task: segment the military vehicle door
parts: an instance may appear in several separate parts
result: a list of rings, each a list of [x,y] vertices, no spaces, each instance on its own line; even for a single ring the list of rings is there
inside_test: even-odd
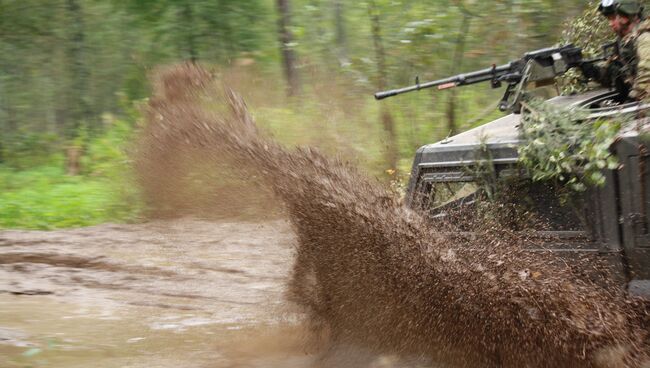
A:
[[[650,157],[648,153],[647,143],[639,135],[636,129],[624,133],[614,147],[621,165],[618,174],[620,216],[619,221],[621,225],[623,242],[630,270],[630,275],[632,279],[630,283],[630,291],[650,296],[650,223],[648,213],[650,206]]]

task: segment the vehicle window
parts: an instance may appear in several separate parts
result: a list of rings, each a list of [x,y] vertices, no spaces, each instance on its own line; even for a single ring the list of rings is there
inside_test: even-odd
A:
[[[500,194],[499,203],[516,205],[522,214],[530,214],[535,221],[526,225],[542,230],[551,231],[584,231],[589,220],[585,213],[583,198],[577,198],[571,203],[561,203],[554,188],[548,185],[523,181],[519,183],[515,182],[508,186],[508,191]],[[455,216],[461,213],[464,218],[471,217],[477,209],[476,205],[482,198],[480,185],[475,182],[468,181],[434,182],[430,181],[423,184],[420,189],[420,208],[426,211],[435,219],[441,219],[450,215]]]
[[[451,207],[461,206],[465,201],[463,200],[473,198],[479,188],[475,182],[445,182],[441,183],[435,183],[432,187],[432,199],[430,208],[434,209],[445,206],[453,206]]]

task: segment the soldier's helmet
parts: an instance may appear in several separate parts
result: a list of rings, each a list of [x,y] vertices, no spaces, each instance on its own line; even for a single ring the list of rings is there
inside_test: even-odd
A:
[[[607,16],[618,14],[628,16],[638,16],[642,17],[644,8],[642,1],[638,0],[602,0],[599,6],[598,10],[602,15]]]

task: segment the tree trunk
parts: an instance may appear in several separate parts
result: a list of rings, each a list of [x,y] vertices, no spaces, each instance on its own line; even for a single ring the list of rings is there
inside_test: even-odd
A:
[[[465,47],[466,37],[468,33],[470,25],[471,17],[469,13],[464,12],[462,21],[456,43],[456,47],[452,61],[450,76],[458,74],[462,66],[463,58]],[[456,89],[452,89],[448,101],[446,114],[447,116],[447,128],[449,135],[457,134],[458,130],[456,119],[457,93]]]
[[[79,174],[81,170],[81,161],[82,151],[81,147],[73,145],[66,148],[66,174],[72,176],[80,175]]]
[[[377,67],[376,84],[377,90],[385,90],[387,83],[387,76],[386,57],[381,34],[381,24],[379,12],[374,1],[370,0],[368,3],[368,12],[371,22],[371,31],[373,42]],[[397,134],[395,127],[394,120],[386,104],[382,103],[380,112],[381,122],[385,132],[387,141],[386,148],[386,162],[391,170],[397,170],[398,162],[398,157]]]
[[[78,0],[67,0],[66,7],[69,22],[68,44],[66,50],[66,54],[68,70],[68,74],[70,78],[67,94],[67,117],[65,134],[68,139],[72,139],[76,138],[83,123],[87,124],[91,131],[96,127],[91,124],[91,112],[87,101],[89,72],[86,67],[85,58],[85,37],[84,20],[81,6]]]
[[[85,58],[86,51],[84,18],[81,5],[79,0],[66,0],[66,6],[67,18],[70,23],[66,50],[65,54],[67,61],[69,80],[68,84],[69,88],[66,92],[66,109],[65,136],[70,142],[79,137],[82,127],[85,127],[90,134],[95,133],[99,128],[96,121],[92,121],[93,115],[87,100],[89,75]],[[66,172],[70,175],[77,175],[80,170],[80,161],[81,149],[79,149],[74,157],[70,157],[70,152],[66,151]],[[76,141],[73,145],[78,145]]]
[[[343,64],[348,62],[347,45],[347,35],[345,23],[344,10],[343,0],[334,0],[334,11],[335,33],[335,37],[337,49],[337,55],[339,59],[339,63]]]
[[[298,72],[296,68],[297,60],[297,56],[293,47],[293,35],[290,29],[291,21],[291,17],[289,0],[276,0],[276,3],[279,17],[278,20],[278,32],[285,77],[287,82],[287,96],[297,96],[300,92],[300,84]]]
[[[324,6],[321,0],[310,0],[309,4],[314,8],[311,12],[311,24],[312,32],[315,32],[315,37],[312,38],[310,42],[314,44],[321,59],[319,64],[327,67],[331,67],[332,55],[332,51],[331,42],[327,41],[324,42],[323,37],[328,31],[325,27],[325,15],[323,11]],[[329,69],[330,73],[333,70]]]
[[[8,131],[12,134],[14,134],[18,132],[18,125],[17,120],[16,111],[12,106],[8,106],[6,110],[7,120],[7,125]]]
[[[381,25],[379,13],[374,0],[368,1],[368,11],[371,22],[371,33],[373,38],[373,42],[376,62],[377,64],[376,83],[377,89],[381,90],[385,89],[387,77],[386,64],[386,59],[381,32]]]
[[[198,52],[196,46],[196,39],[194,29],[194,16],[191,4],[191,2],[186,0],[183,6],[183,9],[181,13],[182,21],[181,21],[184,33],[185,53],[184,57],[193,63],[195,63],[198,59]]]
[[[0,123],[0,134],[2,134],[1,138],[6,138],[6,136],[12,136],[17,133],[18,127],[14,105],[11,100],[11,88],[9,83],[11,79],[8,77],[13,71],[8,64],[3,63],[2,68],[2,83],[0,86],[0,106],[1,112],[4,118],[4,124]]]

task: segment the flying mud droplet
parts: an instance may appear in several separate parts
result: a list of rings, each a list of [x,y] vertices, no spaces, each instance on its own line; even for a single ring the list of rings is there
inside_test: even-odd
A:
[[[477,236],[449,233],[459,225],[433,224],[421,214],[404,207],[395,194],[360,173],[355,167],[337,158],[328,158],[311,148],[285,149],[259,132],[243,100],[233,92],[220,86],[202,66],[187,64],[160,71],[155,83],[155,92],[148,105],[146,119],[135,161],[146,196],[154,203],[168,203],[172,212],[180,202],[169,199],[184,186],[196,167],[209,171],[219,186],[227,175],[237,190],[216,191],[209,196],[193,198],[213,210],[242,201],[241,183],[249,184],[282,210],[291,222],[299,241],[288,298],[304,308],[314,326],[335,344],[348,344],[387,354],[426,356],[433,360],[469,367],[547,367],[640,366],[647,356],[647,319],[643,304],[614,287],[602,287],[580,276],[589,263],[577,261],[570,265],[547,256],[523,251],[533,241],[488,220],[464,220]]]

